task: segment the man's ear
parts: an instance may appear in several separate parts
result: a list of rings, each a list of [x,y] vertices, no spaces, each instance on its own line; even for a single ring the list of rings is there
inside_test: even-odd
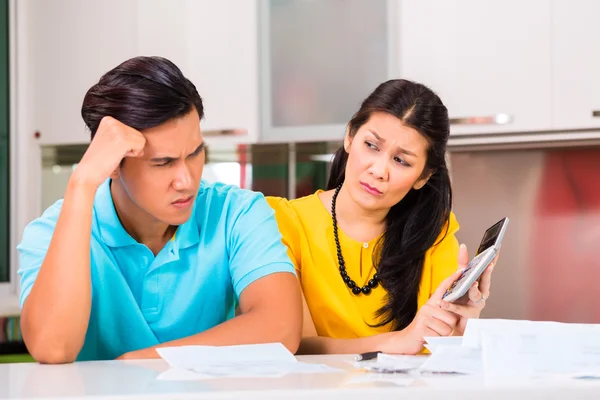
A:
[[[435,171],[429,171],[429,172],[425,174],[415,182],[414,186],[413,184],[413,189],[418,190],[419,190],[426,185],[428,181],[434,172]]]
[[[120,178],[120,175],[121,169],[125,160],[122,160],[119,165],[110,175],[111,180],[116,180]]]

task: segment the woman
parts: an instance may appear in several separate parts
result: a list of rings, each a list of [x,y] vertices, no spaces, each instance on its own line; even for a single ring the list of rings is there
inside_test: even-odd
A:
[[[425,86],[405,80],[391,80],[382,84],[366,98],[349,123],[343,146],[335,154],[327,190],[292,201],[273,197],[267,199],[275,211],[279,226],[302,285],[305,301],[304,333],[299,353],[358,353],[376,350],[390,353],[415,354],[423,350],[424,336],[462,335],[468,318],[478,317],[489,295],[491,274],[495,260],[459,304],[451,304],[441,300],[445,291],[460,274],[456,267],[466,267],[469,258],[463,245],[461,250],[454,235],[459,226],[451,210],[452,198],[451,185],[445,159],[449,128],[448,112],[438,96]]]

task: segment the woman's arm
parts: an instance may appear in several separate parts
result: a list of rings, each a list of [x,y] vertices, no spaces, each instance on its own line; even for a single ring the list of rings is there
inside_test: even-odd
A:
[[[417,354],[423,349],[424,337],[433,336],[448,336],[453,334],[460,316],[439,307],[443,294],[460,275],[463,270],[459,270],[443,281],[428,301],[418,312],[416,316],[409,326],[400,331],[384,333],[362,338],[333,338],[314,335],[303,337],[297,354],[353,354],[377,351],[393,354]],[[311,332],[311,326],[315,334],[313,322],[305,320],[310,314],[304,300],[305,309],[303,334]]]

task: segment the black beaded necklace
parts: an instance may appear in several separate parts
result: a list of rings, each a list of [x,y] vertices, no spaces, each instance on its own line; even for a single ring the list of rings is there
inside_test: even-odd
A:
[[[356,285],[356,284],[347,274],[339,240],[335,207],[336,209],[336,200],[342,186],[341,183],[335,190],[332,199],[331,211],[333,224],[334,236],[337,252],[340,274],[343,280],[354,295],[359,295],[362,293],[366,295],[370,294],[372,289],[378,286],[379,280],[378,275],[374,274],[373,278],[362,288]]]

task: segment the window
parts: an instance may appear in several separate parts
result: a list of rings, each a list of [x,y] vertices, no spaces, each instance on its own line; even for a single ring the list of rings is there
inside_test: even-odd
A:
[[[9,17],[8,10],[8,0],[0,0],[0,282],[8,282],[10,278],[9,261],[10,246],[9,213],[9,154],[10,152],[9,141],[9,44],[8,36],[9,30],[8,21]]]

